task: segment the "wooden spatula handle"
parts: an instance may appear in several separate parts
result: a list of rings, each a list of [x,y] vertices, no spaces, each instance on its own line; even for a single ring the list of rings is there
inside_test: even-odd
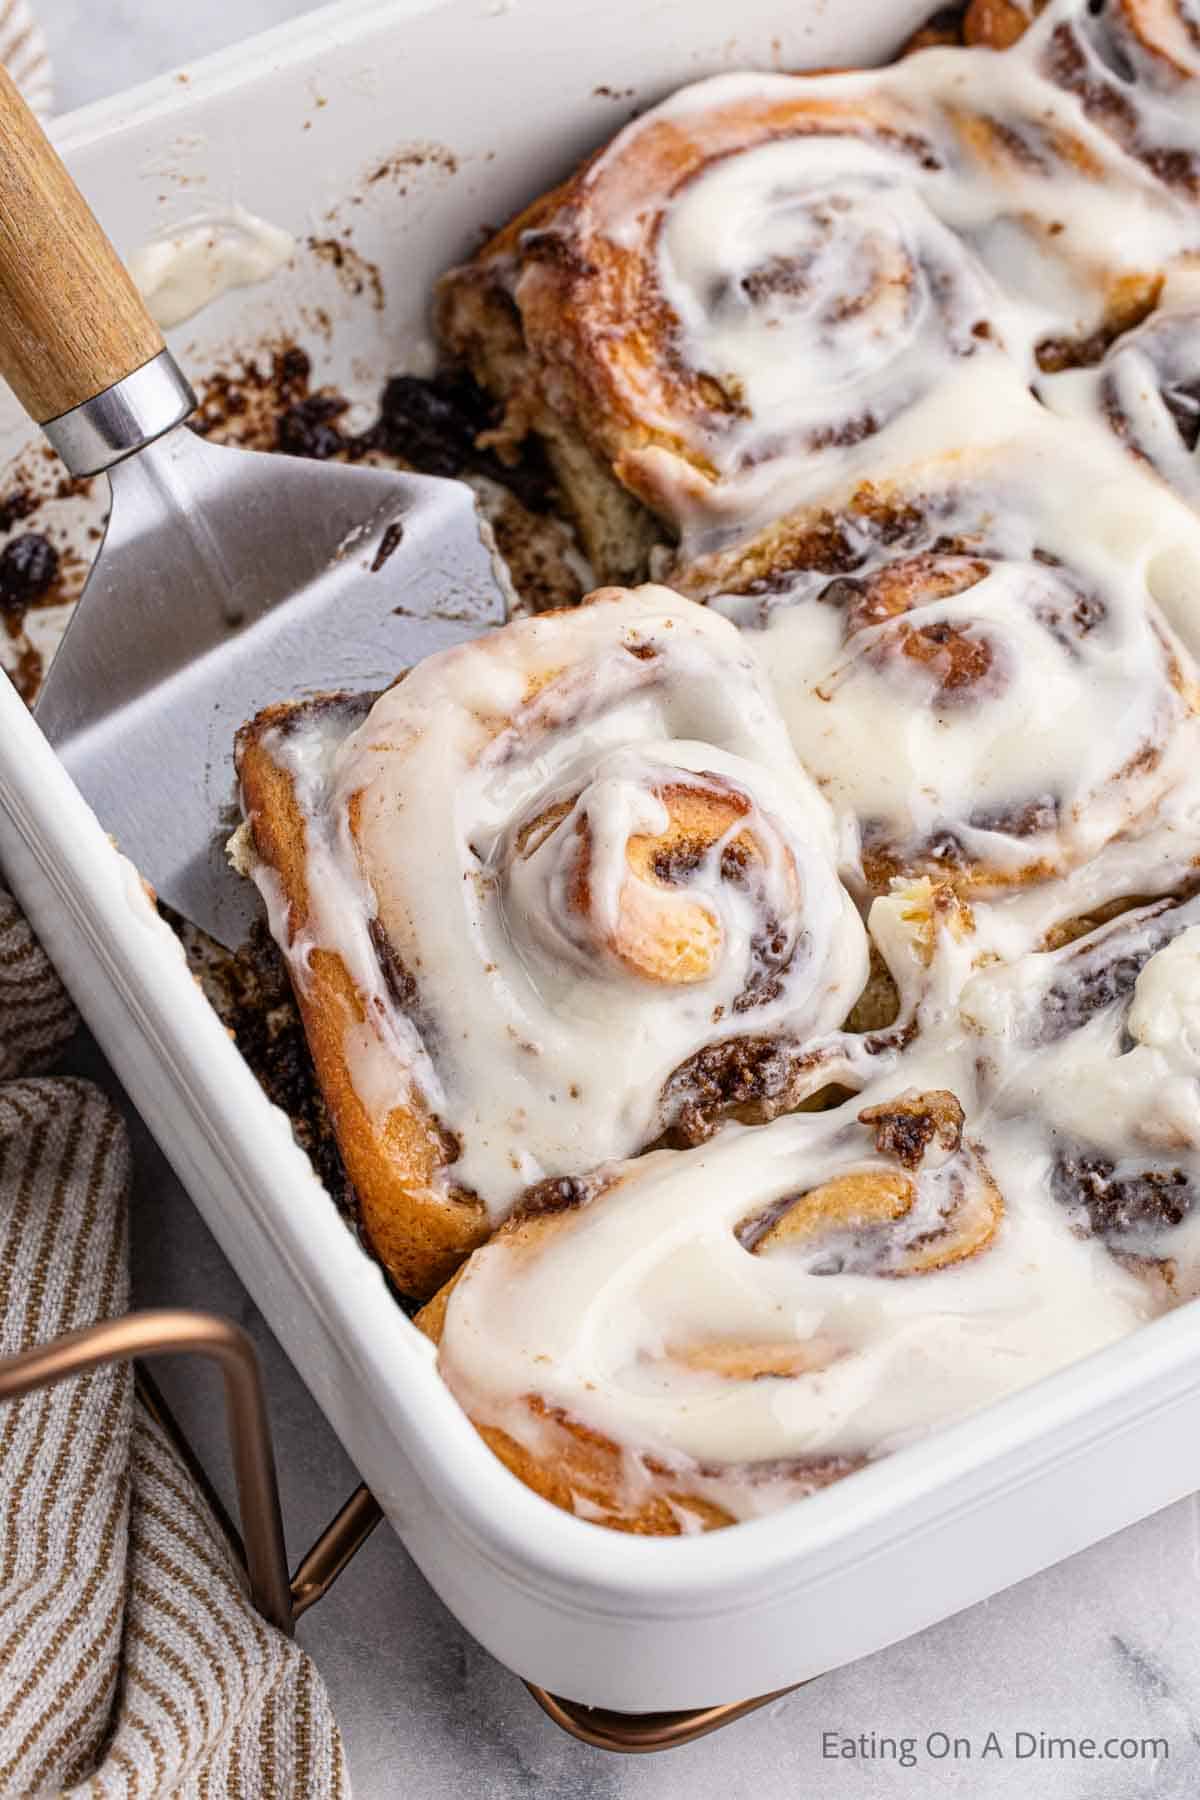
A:
[[[163,351],[163,340],[121,262],[66,169],[5,71],[0,67],[0,371],[29,415],[40,425],[88,401]]]

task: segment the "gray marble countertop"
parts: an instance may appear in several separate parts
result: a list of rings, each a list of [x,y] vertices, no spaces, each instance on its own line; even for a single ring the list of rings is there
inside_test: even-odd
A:
[[[693,1800],[697,1794],[755,1795],[760,1800],[863,1800],[906,1795],[1053,1800],[1182,1800],[1200,1793],[1200,1509],[1192,1499],[932,1630],[811,1685],[712,1739],[661,1757],[634,1759],[611,1757],[565,1738],[539,1713],[518,1680],[474,1644],[432,1594],[390,1530],[380,1528],[329,1598],[303,1622],[301,1635],[326,1677],[346,1740],[358,1800],[440,1800],[465,1794],[502,1800],[537,1793],[578,1800]],[[265,1362],[293,1563],[356,1483],[354,1470],[147,1134],[133,1117],[138,1172],[133,1225],[136,1298],[142,1303],[199,1305],[231,1314],[253,1331]],[[54,58],[58,109],[81,105],[305,11],[302,0],[35,0]],[[176,1366],[162,1369],[162,1386],[203,1460],[229,1488],[220,1396],[214,1378]],[[1166,1753],[1139,1745],[1129,1760],[1083,1761],[1055,1753],[1039,1739],[1165,1740]],[[829,1753],[871,1747],[871,1734],[897,1742],[874,1756]],[[112,1085],[98,1058],[83,1051],[83,1064]],[[729,1668],[729,1697],[741,1692],[737,1668]]]

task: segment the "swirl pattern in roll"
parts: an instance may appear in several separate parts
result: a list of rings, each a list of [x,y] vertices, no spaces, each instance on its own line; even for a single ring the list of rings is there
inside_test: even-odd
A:
[[[494,447],[542,437],[587,554],[602,578],[654,567],[676,590],[604,591],[578,611],[526,620],[422,665],[382,696],[276,708],[243,733],[240,761],[254,868],[289,966],[368,1241],[406,1292],[436,1295],[421,1315],[443,1375],[488,1444],[530,1486],[580,1517],[629,1531],[675,1533],[726,1525],[809,1493],[1121,1336],[1200,1290],[1200,539],[1194,454],[1200,414],[1193,345],[1200,235],[1199,33],[1186,6],[1159,0],[972,0],[891,68],[855,73],[728,76],[687,89],[641,117],[441,286],[441,336],[503,406]]]
[[[965,4],[938,9],[927,23],[919,28],[904,46],[903,54],[911,54],[922,49],[951,46],[980,47],[1003,51],[1018,42],[1046,0],[966,0]]]
[[[1194,200],[1200,198],[1200,152],[1194,124],[1194,84],[1200,73],[1200,32],[1190,0],[1105,0],[1101,3],[1054,8],[1036,27],[1030,44],[1035,62],[1059,85],[1074,96],[1088,121],[1118,142],[1127,155],[1142,163],[1158,181]]]
[[[826,1082],[843,1062],[837,1032],[867,979],[866,933],[838,877],[832,816],[800,766],[764,681],[728,623],[662,589],[601,593],[580,610],[523,621],[427,661],[376,701],[361,725],[315,751],[300,719],[267,717],[242,740],[242,783],[258,841],[257,878],[270,898],[301,1000],[310,999],[318,1034],[330,1031],[319,971],[333,958],[359,1002],[334,1046],[349,1107],[340,1133],[353,1158],[358,1127],[375,1153],[397,1139],[393,1180],[403,1199],[443,1184],[495,1221],[528,1184],[580,1175],[610,1157],[630,1154],[678,1123],[696,1137],[735,1107],[766,1117]],[[286,780],[299,820],[303,907],[270,826],[280,807],[262,788],[262,758]],[[433,1161],[412,1165],[410,1140],[417,1131],[436,1148]],[[281,868],[293,913],[281,919]]]
[[[921,190],[953,150],[945,126],[866,76],[819,84],[782,77],[723,77],[669,103],[629,130],[564,192],[512,227],[481,265],[449,279],[440,309],[444,335],[495,386],[504,384],[504,370],[489,370],[490,300],[506,288],[519,312],[529,375],[509,397],[512,429],[522,430],[535,403],[538,427],[569,456],[563,433],[576,432],[625,486],[677,531],[713,532],[743,515],[768,517],[804,468],[814,480],[829,479],[866,443],[927,397],[950,363],[997,352],[1002,300],[985,270],[938,217]],[[598,536],[585,506],[581,523],[594,555]]]
[[[1113,456],[1089,457],[1070,433],[1035,415],[1016,449],[957,461],[951,482],[939,466],[910,496],[893,495],[881,519],[877,495],[849,513],[838,559],[846,574],[819,568],[782,577],[777,590],[713,602],[742,625],[770,675],[799,753],[836,809],[859,822],[865,883],[881,893],[893,877],[935,872],[978,894],[1061,875],[1119,834],[1138,830],[1196,757],[1198,684],[1194,664],[1157,609],[1145,573],[1159,545],[1170,546],[1186,525],[1169,497]]]
[[[780,517],[919,456],[950,450],[979,419],[979,370],[1021,395],[1037,372],[1091,362],[1153,307],[1165,273],[1200,250],[1194,171],[1200,152],[1184,15],[1127,0],[1096,19],[1084,0],[1053,0],[1026,32],[992,21],[973,41],[1012,41],[1010,49],[927,49],[879,72],[721,77],[685,90],[635,121],[569,182],[531,207],[442,285],[439,313],[443,341],[507,407],[502,437],[543,436],[599,573],[626,575],[648,544],[645,507],[679,548],[675,568],[685,574],[696,557],[773,530]]]
[[[780,1507],[1117,1339],[1200,1289],[1200,905],[1194,894],[1140,902],[1131,894],[1101,905],[1102,921],[1058,919],[1043,948],[1003,962],[998,947],[1040,931],[1055,903],[1007,903],[943,938],[932,959],[959,967],[915,1044],[900,1047],[865,1092],[824,1115],[794,1115],[757,1129],[726,1128],[709,1146],[606,1166],[565,1194],[535,1194],[417,1321],[439,1345],[439,1368],[488,1444],[527,1483],[566,1510],[617,1529],[670,1534],[715,1528]],[[876,902],[900,929],[917,892]]]
[[[1074,1230],[1067,1215],[1019,1178],[1010,1189],[997,1179],[969,1108],[953,1090],[907,1085],[897,1072],[855,1100],[821,1117],[795,1116],[752,1131],[729,1127],[709,1147],[680,1153],[662,1151],[602,1170],[561,1209],[519,1212],[418,1321],[439,1344],[439,1369],[490,1446],[521,1478],[568,1511],[622,1530],[673,1533],[711,1528],[773,1509],[1122,1335],[1151,1310],[1143,1284]],[[920,1083],[953,1066],[969,1085],[969,1060],[910,1059],[904,1072]]]

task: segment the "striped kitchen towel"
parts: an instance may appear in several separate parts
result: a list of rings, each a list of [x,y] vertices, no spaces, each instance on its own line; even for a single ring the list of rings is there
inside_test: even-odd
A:
[[[169,1442],[135,1399],[131,1370],[97,1370],[0,1408],[0,1795],[5,1800],[66,1793],[159,1800],[169,1796],[318,1799],[349,1792],[341,1742],[323,1686],[307,1656],[257,1616],[224,1535]],[[71,1005],[11,898],[0,889],[0,1356],[7,1356],[128,1307],[126,1232],[129,1156],[122,1120],[106,1098],[89,1083],[42,1073],[75,1029]]]

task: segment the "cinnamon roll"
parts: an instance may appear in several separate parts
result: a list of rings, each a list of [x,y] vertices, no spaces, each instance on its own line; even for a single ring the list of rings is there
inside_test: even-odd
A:
[[[569,1180],[672,1131],[701,1138],[727,1113],[766,1117],[843,1074],[863,1049],[837,1032],[867,980],[865,929],[838,878],[833,819],[796,758],[767,689],[731,624],[662,589],[600,593],[581,609],[527,619],[426,661],[374,702],[270,710],[240,735],[238,757],[253,869],[288,964],[368,1236],[401,1288],[427,1293],[532,1183]]]
[[[1197,755],[1197,675],[1191,658],[1160,615],[1146,582],[1157,546],[1174,544],[1182,520],[1167,496],[1112,457],[1092,457],[1029,403],[1031,418],[1016,446],[934,470],[913,496],[893,495],[881,514],[878,494],[859,495],[842,516],[833,556],[823,554],[819,534],[801,529],[793,542],[817,566],[750,582],[753,592],[712,602],[741,626],[771,677],[798,752],[837,810],[858,820],[865,886],[883,893],[894,878],[929,873],[977,895],[1051,878],[1091,858],[1115,836],[1139,830]]]
[[[1037,372],[1092,360],[1153,307],[1166,269],[1200,253],[1200,220],[1189,174],[1200,133],[1187,112],[1186,73],[1153,72],[1117,107],[1120,81],[1096,48],[1100,26],[1082,0],[1055,0],[1009,49],[927,49],[883,70],[810,76],[725,76],[691,87],[639,118],[563,186],[536,203],[441,284],[438,313],[442,341],[507,408],[501,443],[536,431],[546,442],[587,550],[601,576],[625,578],[642,565],[655,535],[679,544],[669,578],[685,582],[696,558],[775,530],[781,518],[917,458],[952,452],[996,394],[1020,396]],[[1022,8],[1006,26],[979,27],[979,43],[1015,36]]]
[[[634,579],[650,564],[676,588],[604,589],[578,609],[526,619],[425,662],[383,694],[274,707],[240,734],[244,865],[265,894],[370,1245],[421,1312],[443,1376],[494,1453],[553,1503],[609,1527],[654,1534],[715,1528],[786,1503],[1119,1337],[1200,1288],[1200,531],[1194,458],[1200,414],[1190,321],[1200,314],[1200,32],[1171,0],[969,0],[881,71],[723,77],[685,90],[641,117],[440,284],[439,333],[504,408],[489,451],[541,436],[587,555],[602,578]]]
[[[945,166],[946,132],[907,99],[862,76],[810,82],[766,76],[718,78],[648,114],[569,184],[514,222],[473,265],[446,278],[439,303],[443,341],[507,402],[510,434],[534,428],[546,439],[579,520],[587,552],[610,575],[612,553],[588,481],[611,499],[611,477],[676,531],[733,509],[771,512],[781,470],[838,470],[854,446],[875,438],[933,387],[948,363],[989,352],[999,298],[985,275],[919,192],[922,179]]]
[[[1194,891],[1139,904],[1132,895],[1096,905],[1103,922],[1057,922],[1053,948],[1029,948],[1038,921],[1026,899],[983,904],[978,920],[925,882],[874,903],[894,952],[902,932],[922,963],[958,963],[916,1044],[901,1045],[864,1092],[820,1116],[797,1114],[758,1128],[728,1126],[707,1146],[606,1165],[567,1188],[535,1190],[416,1321],[438,1345],[438,1367],[488,1445],[517,1476],[556,1505],[607,1527],[658,1535],[713,1529],[782,1506],[1113,1341],[1200,1288],[1200,905]]]
[[[707,1147],[680,1153],[661,1151],[603,1169],[550,1208],[538,1203],[519,1211],[416,1322],[438,1343],[438,1368],[491,1448],[519,1477],[556,1504],[607,1527],[670,1535],[718,1526],[781,1506],[1123,1334],[1151,1310],[1144,1287],[1020,1181],[1010,1191],[998,1182],[959,1092],[904,1084],[936,1077],[939,1065],[919,1060],[833,1113],[785,1118],[758,1129],[727,1128]]]
[[[992,60],[998,78],[993,95],[974,91],[965,105],[950,102],[967,155],[998,204],[987,233],[996,251],[1034,250],[1017,256],[1007,285],[1044,302],[1065,280],[1074,290],[1075,323],[1040,332],[1036,360],[1043,371],[1093,363],[1120,334],[1138,324],[1156,304],[1166,271],[1196,262],[1200,189],[1200,133],[1196,121],[1197,41],[1185,0],[1055,0],[1032,9],[1036,19],[1004,57]],[[1015,8],[997,34],[1017,33],[1021,22]]]

